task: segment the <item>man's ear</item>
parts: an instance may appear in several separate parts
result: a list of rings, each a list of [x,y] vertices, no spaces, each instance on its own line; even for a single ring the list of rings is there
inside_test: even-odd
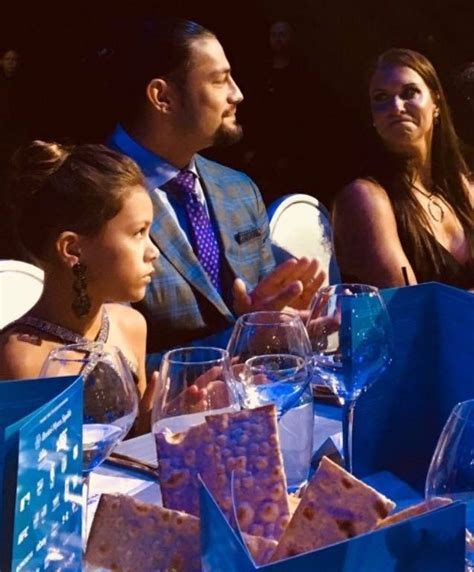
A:
[[[169,113],[172,104],[173,92],[171,85],[165,80],[161,78],[157,78],[151,80],[148,84],[146,90],[147,99],[156,109],[162,113]]]
[[[55,244],[55,248],[58,258],[69,268],[71,268],[80,261],[81,253],[81,238],[77,233],[70,231],[64,231],[58,237]]]

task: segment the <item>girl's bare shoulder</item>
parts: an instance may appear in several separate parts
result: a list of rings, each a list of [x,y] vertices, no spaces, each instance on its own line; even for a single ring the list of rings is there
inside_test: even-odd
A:
[[[121,330],[131,334],[146,333],[146,321],[142,314],[128,305],[115,303],[106,304],[107,311],[110,318],[115,324],[119,326]]]
[[[0,335],[0,379],[17,379],[37,377],[46,358],[54,345],[43,337],[37,332],[26,327],[14,327],[3,331]]]

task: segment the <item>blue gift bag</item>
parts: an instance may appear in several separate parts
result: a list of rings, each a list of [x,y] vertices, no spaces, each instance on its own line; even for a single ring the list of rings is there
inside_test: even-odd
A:
[[[267,565],[257,566],[226,519],[205,485],[201,483],[200,494],[202,572],[252,572],[256,570],[276,572],[313,572],[317,571],[334,572],[464,572],[465,520],[465,506],[460,503],[452,504],[406,521],[323,548]]]
[[[395,340],[395,361],[389,372],[359,397],[355,412],[353,440],[353,466],[355,475],[363,478],[382,471],[390,472],[422,494],[429,464],[441,431],[454,405],[460,401],[474,398],[474,294],[436,283],[429,283],[410,287],[383,290],[382,294],[392,320]]]
[[[0,504],[0,531],[1,539],[0,568],[2,572],[11,570],[15,572],[37,570],[45,570],[48,556],[57,549],[57,555],[70,563],[70,570],[80,570],[81,554],[82,448],[83,390],[82,378],[70,377],[57,377],[29,380],[4,381],[0,383],[0,484],[2,493]]]

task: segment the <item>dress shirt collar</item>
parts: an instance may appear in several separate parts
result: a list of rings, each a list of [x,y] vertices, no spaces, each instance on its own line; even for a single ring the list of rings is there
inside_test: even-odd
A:
[[[159,188],[178,174],[180,170],[158,155],[147,149],[141,145],[130,136],[119,123],[111,136],[109,143],[116,147],[122,152],[133,159],[140,167],[149,184],[150,189]],[[199,175],[196,168],[195,158],[193,156],[187,168],[194,173],[199,181]]]

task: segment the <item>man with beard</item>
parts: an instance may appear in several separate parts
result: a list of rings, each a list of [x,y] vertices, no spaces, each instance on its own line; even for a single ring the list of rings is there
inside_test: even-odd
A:
[[[154,205],[154,220],[150,234],[162,254],[155,263],[157,272],[147,290],[145,299],[135,306],[144,314],[148,325],[148,352],[160,352],[173,346],[189,344],[206,337],[205,344],[222,345],[237,315],[254,310],[280,309],[288,305],[304,309],[324,278],[315,260],[290,260],[275,268],[269,240],[268,220],[260,194],[254,183],[245,175],[197,155],[200,150],[216,145],[234,143],[242,137],[242,130],[236,119],[236,109],[243,97],[231,74],[230,66],[221,45],[213,33],[194,22],[172,19],[159,21],[145,29],[128,49],[126,69],[119,68],[125,80],[129,104],[122,122],[116,127],[109,144],[134,159],[140,166],[146,178]]]

